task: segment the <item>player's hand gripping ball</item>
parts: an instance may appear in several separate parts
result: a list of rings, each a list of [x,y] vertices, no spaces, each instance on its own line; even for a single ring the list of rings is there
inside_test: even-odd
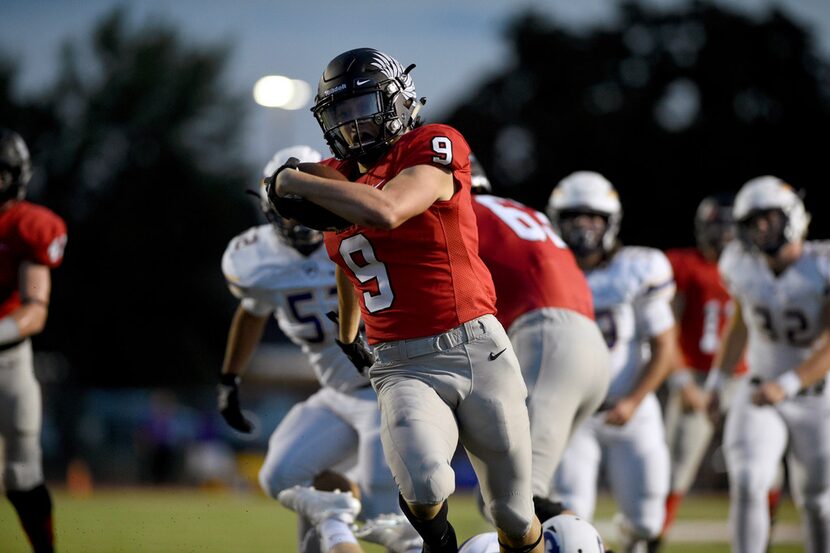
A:
[[[293,219],[308,227],[322,231],[328,231],[341,230],[353,224],[316,203],[299,196],[290,195],[286,196],[278,196],[275,189],[276,179],[280,172],[284,170],[296,170],[313,175],[336,180],[348,181],[346,177],[334,168],[318,163],[302,163],[295,158],[290,158],[287,162],[276,170],[271,176],[264,179],[269,201],[274,210],[284,218]]]

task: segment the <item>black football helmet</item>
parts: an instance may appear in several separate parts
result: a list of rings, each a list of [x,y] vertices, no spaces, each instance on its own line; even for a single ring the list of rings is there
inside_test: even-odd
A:
[[[400,63],[390,56],[371,48],[359,48],[340,54],[329,63],[320,79],[312,111],[324,134],[325,139],[335,156],[340,159],[353,159],[369,165],[375,162],[400,135],[416,126],[419,120],[418,113],[425,102],[425,98],[417,100],[413,81],[409,73],[416,65],[410,65],[405,70]]]
[[[727,243],[733,239],[735,235],[733,216],[734,195],[723,193],[705,197],[698,206],[695,217],[695,234],[697,245],[700,250],[712,250],[718,257]]]
[[[18,133],[6,128],[0,128],[0,204],[12,199],[24,199],[26,191],[26,186],[32,174],[32,169],[29,151],[24,141]]]

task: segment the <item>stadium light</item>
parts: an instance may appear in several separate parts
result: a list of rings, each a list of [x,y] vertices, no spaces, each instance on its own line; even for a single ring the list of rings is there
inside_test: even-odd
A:
[[[260,106],[278,108],[288,110],[295,110],[303,108],[311,97],[311,86],[304,81],[277,75],[269,75],[259,79],[255,84],[253,90],[253,98]]]

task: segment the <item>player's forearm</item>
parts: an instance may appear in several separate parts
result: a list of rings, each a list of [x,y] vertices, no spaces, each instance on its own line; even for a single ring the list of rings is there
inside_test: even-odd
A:
[[[350,343],[354,341],[358,333],[360,322],[360,315],[359,302],[352,284],[339,267],[336,269],[336,278],[338,293],[339,319],[339,340],[344,343]]]
[[[240,375],[244,373],[260,341],[269,316],[261,316],[248,313],[239,305],[235,314],[230,327],[222,370],[222,374],[233,374]]]
[[[658,336],[652,338],[650,342],[651,350],[651,358],[643,369],[641,378],[636,386],[628,396],[639,403],[650,393],[654,392],[663,382],[673,369],[676,356],[676,339],[674,326]]]
[[[743,357],[747,341],[747,328],[742,322],[737,324],[730,324],[722,340],[721,345],[713,361],[713,367],[720,369],[723,375],[731,375]]]
[[[26,303],[11,314],[17,323],[20,330],[21,336],[26,337],[34,335],[43,331],[48,317],[48,307],[40,303]]]
[[[795,372],[798,376],[801,382],[801,388],[807,388],[814,385],[823,379],[827,374],[830,369],[830,333],[825,332],[820,346],[812,352],[810,356],[795,369]]]
[[[391,229],[399,224],[395,215],[395,206],[380,190],[365,185],[320,177],[297,171],[283,171],[280,175],[280,195],[293,194],[301,196],[358,225],[374,228]]]

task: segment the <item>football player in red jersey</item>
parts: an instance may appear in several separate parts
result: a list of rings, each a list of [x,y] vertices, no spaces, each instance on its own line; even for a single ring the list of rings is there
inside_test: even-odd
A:
[[[28,150],[20,135],[8,129],[0,129],[0,441],[3,445],[3,485],[35,552],[42,553],[53,551],[52,502],[43,477],[40,446],[41,410],[40,388],[33,371],[30,337],[42,331],[47,318],[51,283],[49,270],[60,264],[67,239],[66,228],[63,220],[46,208],[24,201],[27,182],[31,175],[31,164]]]
[[[594,319],[592,294],[587,281],[569,248],[554,231],[547,216],[518,202],[489,194],[492,186],[477,160],[472,158],[473,205],[477,219],[480,245],[479,254],[491,272],[497,295],[497,317],[507,331],[519,359],[527,388],[533,452],[532,486],[537,516],[543,521],[560,514],[563,505],[549,501],[554,473],[572,430],[600,407],[607,393],[610,377],[610,357],[604,338]]]
[[[425,552],[457,551],[457,539],[447,519],[447,499],[454,489],[454,473],[449,463],[460,439],[478,475],[487,512],[497,527],[503,552],[543,552],[541,526],[534,514],[531,490],[531,448],[525,384],[509,339],[495,316],[495,294],[491,276],[478,254],[478,233],[471,200],[469,146],[458,131],[445,125],[418,125],[418,112],[425,100],[417,100],[410,72],[392,58],[374,49],[362,48],[343,53],[330,62],[321,77],[313,111],[336,158],[324,162],[343,173],[351,182],[328,179],[282,168],[275,173],[272,196],[298,195],[314,202],[355,224],[343,231],[326,233],[325,242],[330,257],[339,265],[340,341],[346,354],[353,354],[361,313],[375,360],[369,374],[381,408],[383,450],[401,493],[401,507],[423,538]]]

